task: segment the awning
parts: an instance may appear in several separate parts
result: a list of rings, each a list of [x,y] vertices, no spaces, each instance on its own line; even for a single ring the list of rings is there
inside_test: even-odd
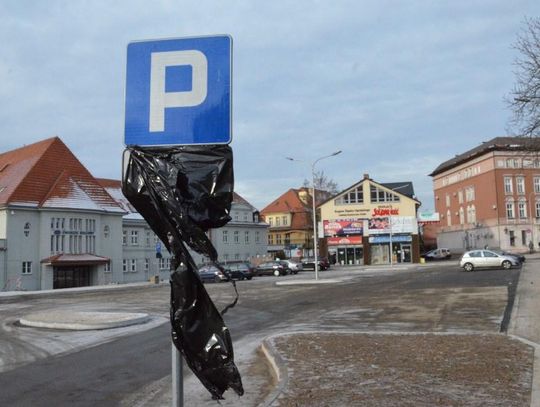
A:
[[[55,266],[71,266],[94,265],[105,264],[110,262],[110,258],[95,255],[91,254],[58,254],[47,258],[42,259],[40,263]]]

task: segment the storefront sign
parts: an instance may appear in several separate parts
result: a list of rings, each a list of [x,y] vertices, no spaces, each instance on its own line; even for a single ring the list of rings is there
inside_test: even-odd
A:
[[[369,243],[389,243],[390,241],[390,236],[391,235],[387,234],[386,235],[370,236],[369,239]],[[393,243],[402,242],[410,242],[413,240],[412,239],[411,235],[392,235],[392,241]]]
[[[395,216],[399,215],[399,208],[374,208],[372,213],[372,217]]]
[[[363,218],[369,218],[370,216],[370,209],[368,208],[353,208],[343,209],[339,208],[341,209],[334,209],[334,212],[336,216],[342,216],[342,217],[346,216],[350,218],[350,217]]]
[[[349,245],[361,245],[362,243],[362,236],[350,236],[348,237],[331,237],[327,238],[327,242],[328,246]]]
[[[422,211],[424,212],[419,212],[418,217],[418,223],[424,224],[435,223],[439,223],[439,214],[438,212],[428,211]]]
[[[323,220],[324,232],[324,236],[339,236],[353,234],[363,234],[363,219],[340,219],[338,220]]]
[[[393,234],[394,233],[417,233],[417,225],[415,217],[409,216],[394,216],[390,217],[385,217],[373,218],[369,220],[369,234],[372,235],[390,233],[390,227]]]

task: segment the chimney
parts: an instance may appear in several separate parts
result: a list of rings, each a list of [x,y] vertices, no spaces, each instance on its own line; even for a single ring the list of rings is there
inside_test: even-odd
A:
[[[363,179],[369,179],[369,174],[365,173],[363,175]]]

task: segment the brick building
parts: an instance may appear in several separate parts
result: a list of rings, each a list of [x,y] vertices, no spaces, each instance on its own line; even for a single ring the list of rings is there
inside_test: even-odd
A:
[[[440,222],[437,232],[438,247],[447,247],[457,252],[462,252],[468,249],[487,246],[513,252],[527,252],[531,243],[537,250],[540,245],[540,156],[530,151],[530,140],[518,137],[497,137],[440,164],[432,173],[436,212],[440,213]]]

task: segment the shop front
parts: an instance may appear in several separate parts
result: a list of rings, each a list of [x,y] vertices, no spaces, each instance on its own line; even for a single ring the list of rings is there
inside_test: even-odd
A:
[[[361,265],[365,263],[363,258],[364,254],[361,235],[359,236],[339,237],[331,237],[327,238],[328,252],[330,260],[333,264],[346,265]]]
[[[411,235],[404,234],[396,235],[384,234],[382,235],[370,236],[368,240],[370,245],[370,264],[411,263],[412,261],[412,251],[413,241]],[[390,252],[392,257],[390,262]],[[392,250],[389,249],[391,245]]]

